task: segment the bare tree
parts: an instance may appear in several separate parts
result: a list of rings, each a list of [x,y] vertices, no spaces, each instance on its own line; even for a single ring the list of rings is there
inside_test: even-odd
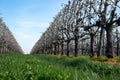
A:
[[[23,53],[23,52],[21,48],[17,42],[12,34],[6,25],[2,20],[0,17],[0,47],[1,45],[0,49],[0,53]]]

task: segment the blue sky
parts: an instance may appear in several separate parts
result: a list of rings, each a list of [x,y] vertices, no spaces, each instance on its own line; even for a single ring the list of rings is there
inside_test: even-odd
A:
[[[0,0],[0,13],[2,13],[2,15],[0,15],[1,18],[2,16],[5,23],[6,23],[9,28],[19,44],[21,46],[25,53],[29,53],[31,49],[34,45],[36,41],[40,38],[41,34],[46,30],[47,27],[48,29],[50,22],[54,21],[53,20],[53,17],[55,17],[62,7],[61,5],[64,3],[67,3],[68,0]]]

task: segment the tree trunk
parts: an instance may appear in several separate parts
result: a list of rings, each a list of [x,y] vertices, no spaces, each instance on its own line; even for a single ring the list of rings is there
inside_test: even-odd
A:
[[[64,46],[62,41],[61,46],[61,55],[63,55],[63,46]]]
[[[104,31],[102,27],[100,34],[100,38],[98,47],[98,51],[97,56],[100,56],[102,52],[103,41]]]
[[[60,43],[58,43],[58,54],[60,54]]]
[[[50,47],[51,45],[51,49],[50,54],[53,54],[53,47],[51,43]]]
[[[102,52],[102,55],[105,55],[106,44],[105,43],[105,34],[103,34],[103,45],[102,50],[103,48]]]
[[[56,55],[56,54],[57,50],[56,52],[57,48],[56,43],[54,45],[54,55]]]
[[[112,40],[112,27],[110,25],[106,30],[107,43],[106,46],[106,54],[105,52],[106,57],[111,58],[115,57],[114,56],[113,41]]]
[[[82,56],[84,52],[84,48],[83,50],[84,47],[83,45],[86,45],[84,44],[83,44],[83,40],[82,40],[82,49],[81,47],[82,51]]]
[[[78,36],[75,36],[75,57],[79,56],[78,55]]]
[[[94,39],[95,35],[93,34],[90,35],[91,40],[90,47],[90,55],[88,56],[93,57],[95,55],[94,52]]]
[[[74,36],[75,40],[75,57],[79,56],[78,55],[78,46],[79,34],[79,29],[77,28],[76,27]]]
[[[117,56],[119,56],[119,39],[117,42]]]
[[[116,32],[117,38],[117,56],[119,56],[119,41],[118,32]]]
[[[65,55],[69,56],[69,52],[70,46],[70,40],[68,40],[67,43],[67,54]]]
[[[57,49],[57,54],[59,54],[59,53],[60,49],[59,51],[60,47],[59,43],[56,45],[58,46]]]

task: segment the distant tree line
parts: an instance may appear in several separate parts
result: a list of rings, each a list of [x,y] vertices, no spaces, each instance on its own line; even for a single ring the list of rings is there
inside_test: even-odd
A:
[[[0,20],[0,54],[4,54],[17,53],[22,53],[23,55],[23,52],[21,48],[17,42],[12,34],[5,23],[3,21],[1,17]]]
[[[74,54],[75,56],[82,55],[88,55],[91,57],[95,56],[95,55],[99,56],[104,55],[109,58],[113,58],[114,56],[119,55],[120,51],[120,34],[119,30],[120,22],[120,0],[69,0],[68,3],[69,4],[64,4],[63,7],[54,19],[54,21],[50,24],[49,28],[45,31],[41,37],[36,43],[32,49],[31,52],[31,54],[56,54],[54,55],[59,54],[63,55],[64,54],[68,56],[71,54]]]

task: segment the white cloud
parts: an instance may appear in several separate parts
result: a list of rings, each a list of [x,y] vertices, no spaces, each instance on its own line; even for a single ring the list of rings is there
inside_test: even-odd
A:
[[[49,28],[49,23],[45,22],[34,21],[33,19],[33,21],[29,20],[22,20],[24,21],[20,20],[18,21],[16,21],[15,25],[19,25],[16,27],[15,26],[13,31],[12,29],[12,31],[15,37],[19,44],[22,48],[25,53],[29,53],[32,48],[38,40],[42,34],[46,29],[48,26]]]
[[[25,27],[31,28],[36,27],[41,28],[41,27],[45,28],[49,27],[49,23],[45,22],[41,22],[33,21],[18,21],[16,24],[20,26]]]
[[[33,47],[40,37],[40,35],[42,35],[42,33],[40,34],[34,33],[30,33],[21,31],[17,31],[13,33],[15,34],[14,35],[20,46],[22,46],[22,48],[25,53],[25,54],[30,52],[31,48]]]

